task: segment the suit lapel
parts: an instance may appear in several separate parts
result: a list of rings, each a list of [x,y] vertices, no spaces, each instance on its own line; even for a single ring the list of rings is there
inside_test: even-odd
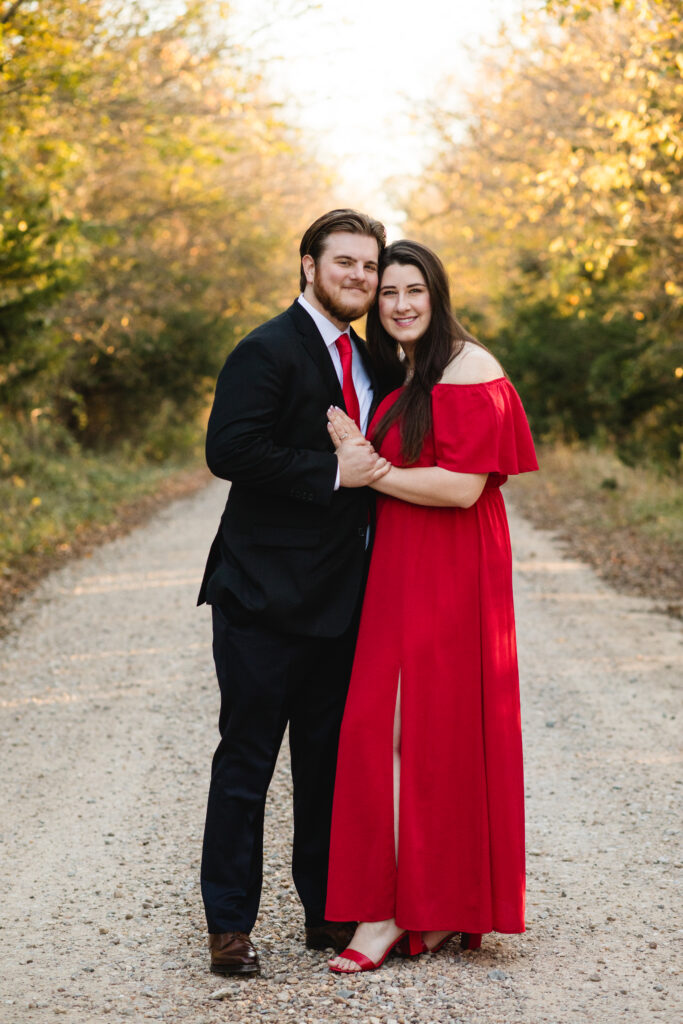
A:
[[[288,311],[293,319],[303,346],[318,368],[331,398],[331,402],[343,406],[343,395],[335,369],[324,341],[314,322],[299,302],[295,301]]]

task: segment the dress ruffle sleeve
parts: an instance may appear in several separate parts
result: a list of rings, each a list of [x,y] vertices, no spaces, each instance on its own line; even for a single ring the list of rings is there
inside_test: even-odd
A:
[[[496,473],[504,476],[537,470],[538,466],[531,433],[520,398],[511,383],[505,377],[493,381],[471,385],[437,384],[432,392],[433,432],[437,465],[448,470],[465,473]]]

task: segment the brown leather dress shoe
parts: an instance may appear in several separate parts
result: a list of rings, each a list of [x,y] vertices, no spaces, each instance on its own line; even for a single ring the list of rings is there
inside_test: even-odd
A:
[[[210,970],[214,973],[225,975],[248,975],[259,974],[260,966],[257,952],[250,939],[249,935],[243,932],[227,932],[218,934],[210,934],[208,938],[211,957]]]
[[[325,921],[321,925],[305,927],[306,938],[304,943],[308,949],[324,950],[331,947],[337,954],[347,947],[354,934],[356,927],[356,922],[329,922]]]

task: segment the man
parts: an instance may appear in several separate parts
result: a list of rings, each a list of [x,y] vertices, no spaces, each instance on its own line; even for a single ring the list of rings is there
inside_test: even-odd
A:
[[[360,340],[348,325],[365,314],[375,297],[379,254],[386,240],[382,224],[352,210],[335,210],[317,219],[300,242],[302,293],[287,311],[253,331],[232,352],[219,376],[207,434],[207,462],[212,472],[232,484],[220,527],[211,549],[198,601],[213,605],[213,652],[221,695],[219,726],[221,739],[213,759],[201,872],[213,972],[224,974],[256,974],[259,958],[249,936],[257,916],[262,880],[263,817],[267,791],[288,722],[294,797],[293,878],[305,912],[306,944],[312,948],[343,948],[353,929],[324,920],[330,823],[338,738],[354,650],[366,557],[369,485],[390,468],[369,446],[343,445],[335,454],[327,430],[326,411],[332,403],[345,408],[365,430],[373,402],[373,371]]]

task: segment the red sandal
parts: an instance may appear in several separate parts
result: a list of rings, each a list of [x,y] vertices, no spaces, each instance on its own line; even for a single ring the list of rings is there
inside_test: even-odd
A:
[[[341,952],[338,956],[352,961],[359,965],[359,970],[338,967],[329,963],[329,970],[334,973],[353,974],[366,972],[378,969],[384,962],[392,949],[405,942],[411,950],[415,944],[415,938],[421,943],[420,934],[415,932],[403,932],[388,947],[378,962],[374,962],[364,954],[349,947]],[[422,950],[416,949],[408,955],[415,955]]]

